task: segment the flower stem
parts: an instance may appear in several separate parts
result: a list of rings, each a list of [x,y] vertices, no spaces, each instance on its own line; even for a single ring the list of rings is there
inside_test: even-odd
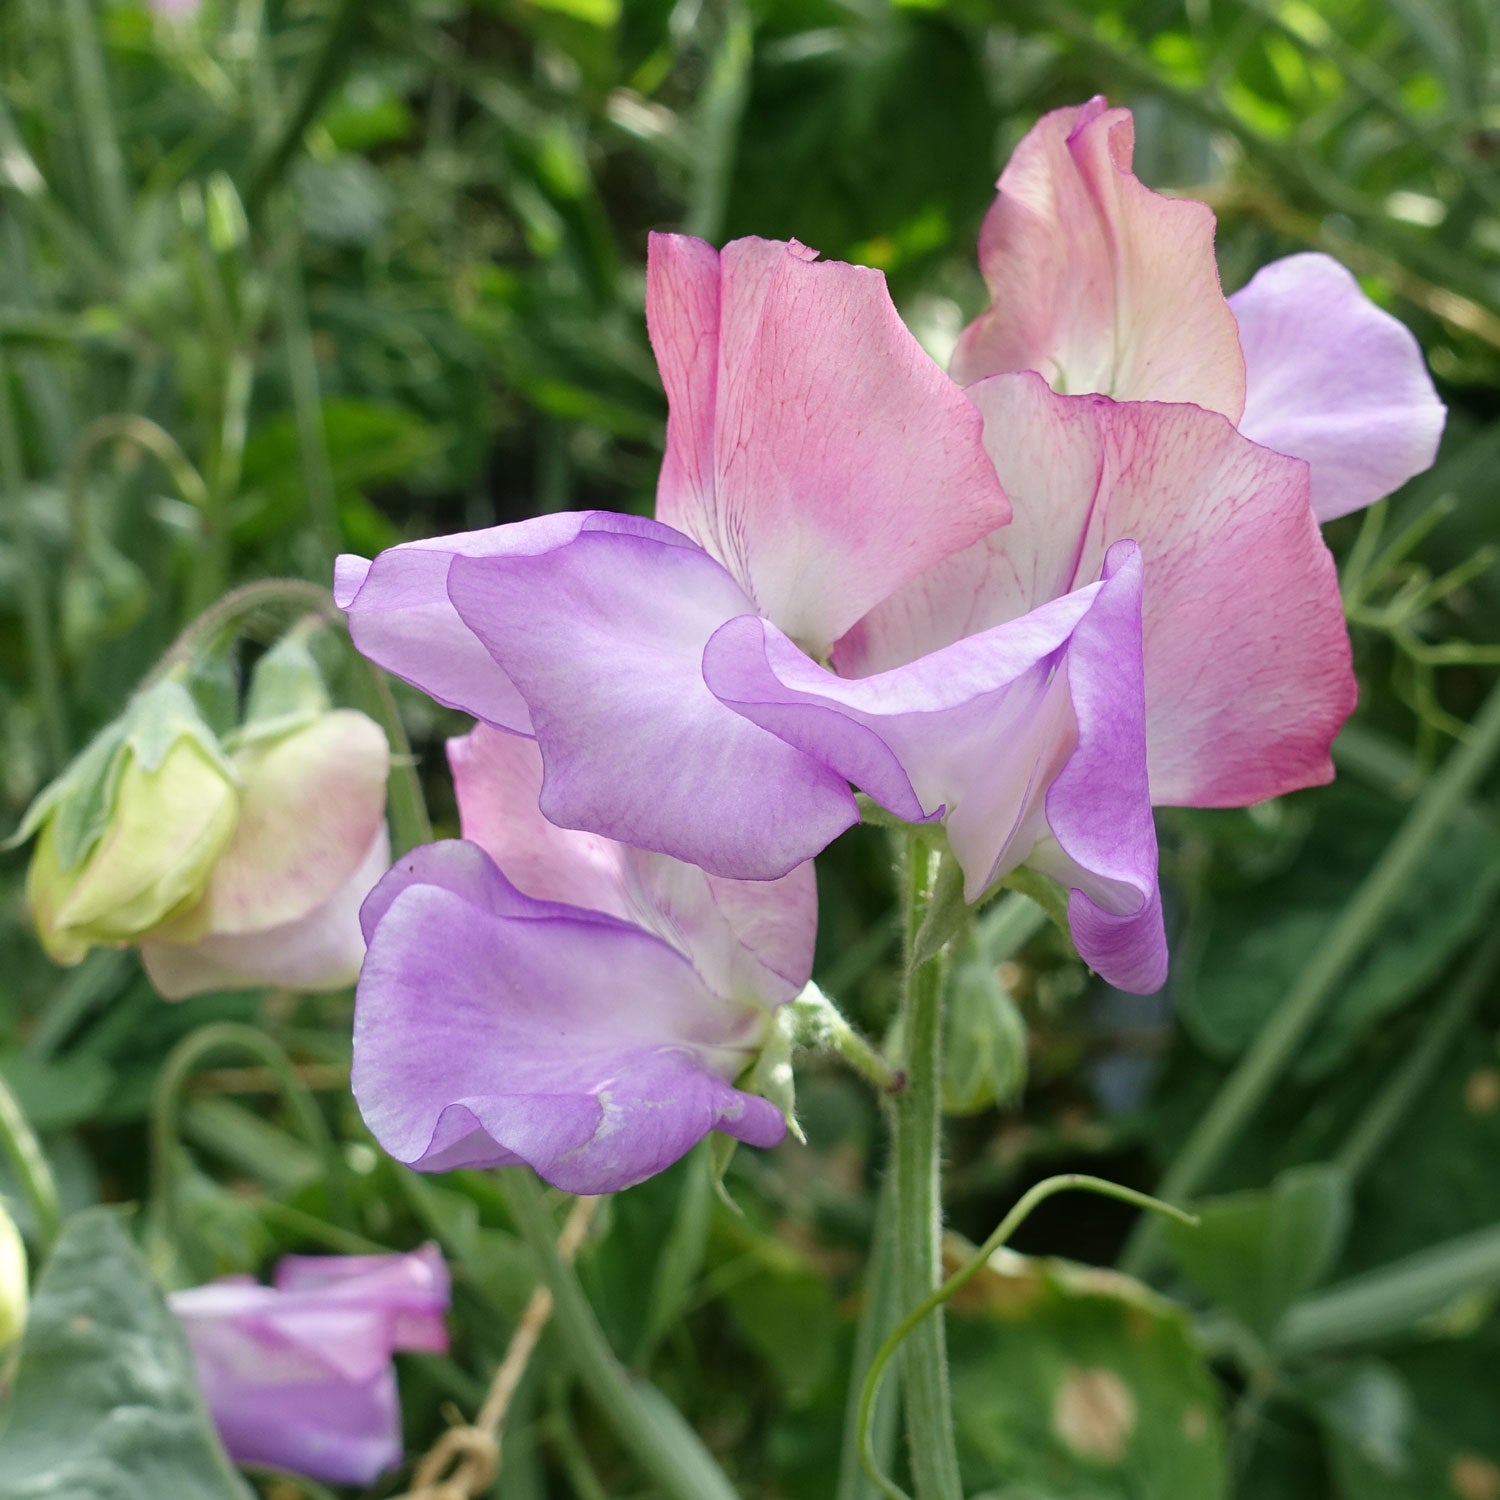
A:
[[[941,1077],[943,952],[914,963],[916,940],[936,888],[941,856],[918,838],[908,837],[905,900],[907,946],[901,1023],[907,1056],[907,1086],[893,1101],[893,1146],[896,1199],[897,1286],[901,1305],[912,1308],[924,1303],[941,1281]],[[940,1312],[916,1326],[902,1353],[910,1465],[919,1500],[962,1500],[949,1387],[944,1323]]]
[[[4,1081],[0,1079],[0,1145],[33,1212],[38,1248],[44,1256],[60,1232],[62,1217],[56,1183],[44,1153],[19,1104]]]
[[[1467,739],[1457,746],[1414,804],[1401,827],[1293,985],[1284,1002],[1224,1084],[1157,1189],[1164,1197],[1181,1200],[1193,1195],[1216,1168],[1239,1133],[1269,1095],[1340,982],[1378,932],[1454,816],[1500,755],[1500,687],[1497,683],[1484,702]],[[1127,1246],[1119,1266],[1129,1274],[1142,1275],[1152,1267],[1159,1244],[1154,1221],[1141,1221]]]
[[[1078,1174],[1062,1174],[1037,1183],[1020,1198],[969,1260],[904,1316],[881,1345],[870,1364],[860,1395],[858,1429],[861,1454],[866,1472],[887,1500],[909,1500],[878,1468],[869,1438],[871,1417],[886,1366],[904,1341],[914,1334],[932,1314],[980,1273],[996,1250],[1006,1244],[1012,1235],[1041,1202],[1063,1191],[1082,1190],[1108,1197],[1196,1226],[1199,1219],[1179,1209],[1131,1189],[1099,1178]]]
[[[668,1423],[633,1384],[611,1348],[573,1269],[558,1251],[556,1232],[539,1183],[528,1169],[513,1169],[499,1175],[513,1217],[532,1254],[542,1282],[552,1294],[554,1323],[575,1373],[619,1438],[668,1500],[737,1500],[733,1486],[690,1428],[680,1421]]]

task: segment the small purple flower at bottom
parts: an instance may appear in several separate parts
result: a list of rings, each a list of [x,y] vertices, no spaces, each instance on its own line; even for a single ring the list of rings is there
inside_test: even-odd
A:
[[[205,1398],[227,1452],[238,1463],[269,1465],[335,1483],[366,1484],[401,1460],[400,1411],[392,1354],[397,1350],[445,1352],[448,1342],[444,1318],[451,1297],[448,1271],[436,1247],[426,1246],[412,1253],[362,1257],[286,1257],[278,1264],[273,1287],[235,1276],[172,1294],[169,1300],[183,1324]]]
[[[482,726],[450,746],[465,839],[425,846],[400,859],[366,902],[362,915],[369,948],[357,990],[352,1087],[367,1124],[387,1153],[424,1171],[525,1164],[567,1192],[597,1194],[621,1190],[668,1167],[713,1129],[762,1148],[779,1143],[787,1124],[775,1104],[733,1086],[762,1049],[774,1011],[801,991],[811,972],[817,896],[810,863],[775,881],[722,880],[684,862],[549,824],[537,809],[543,767],[536,742]]]

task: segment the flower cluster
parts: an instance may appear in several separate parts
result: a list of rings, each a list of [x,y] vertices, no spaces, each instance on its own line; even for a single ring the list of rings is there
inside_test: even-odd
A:
[[[362,713],[332,707],[306,644],[293,634],[265,654],[252,677],[244,724],[221,742],[203,718],[186,686],[174,675],[148,686],[35,802],[18,836],[38,835],[26,885],[33,921],[50,957],[74,964],[94,945],[136,944],[157,990],[171,1000],[216,990],[275,984],[308,989],[338,988],[353,981],[363,956],[358,908],[390,861],[385,809],[389,753],[382,729]]]
[[[392,1355],[397,1350],[446,1352],[448,1345],[445,1317],[450,1298],[449,1271],[434,1246],[403,1255],[320,1257],[287,1256],[278,1263],[273,1287],[235,1276],[171,1294],[169,1301],[184,1327],[204,1396],[228,1454],[238,1462],[272,1465],[333,1482],[366,1485],[401,1459],[400,1409]]]
[[[354,1086],[374,1133],[396,1156],[427,1168],[524,1160],[561,1186],[596,1192],[638,1181],[714,1127],[763,1144],[781,1133],[767,1105],[732,1087],[780,1004],[807,978],[813,920],[808,861],[860,816],[851,787],[910,825],[940,824],[972,903],[1023,864],[1062,884],[1079,954],[1115,986],[1149,993],[1167,976],[1152,805],[1239,806],[1328,780],[1331,742],[1356,701],[1337,578],[1318,523],[1372,502],[1431,462],[1444,418],[1414,340],[1326,256],[1292,255],[1225,300],[1214,261],[1211,211],[1154,194],[1133,176],[1131,115],[1097,100],[1043,117],[1006,167],[979,246],[992,306],[964,333],[945,376],[903,327],[877,271],[822,261],[798,243],[651,238],[646,314],[670,409],[655,520],[596,511],[554,515],[340,559],[335,592],[363,653],[483,726],[451,748],[467,840],[405,858],[364,909],[370,956],[359,987]]]

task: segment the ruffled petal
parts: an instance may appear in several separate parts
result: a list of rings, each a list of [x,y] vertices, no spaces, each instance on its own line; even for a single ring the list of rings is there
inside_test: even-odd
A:
[[[769,623],[746,616],[729,622],[712,638],[705,656],[705,677],[724,702],[840,772],[898,817],[915,822],[942,817],[971,901],[1042,846],[1047,867],[1074,888],[1080,953],[1102,973],[1121,986],[1157,988],[1164,974],[1165,947],[1156,892],[1156,850],[1146,786],[1140,627],[1141,566],[1137,549],[1127,541],[1111,554],[1103,579],[1010,622],[883,673],[849,681],[823,670]],[[1134,927],[1144,921],[1157,935],[1152,962],[1141,963],[1134,949],[1152,946]],[[1129,930],[1123,937],[1095,917],[1100,912]]]
[[[1245,400],[1245,370],[1234,319],[1222,294],[1213,247],[1214,215],[1202,202],[1164,198],[1142,185],[1132,172],[1134,131],[1132,115],[1096,97],[1080,107],[1057,110],[1042,117],[1018,146],[998,181],[998,195],[980,232],[979,259],[993,303],[962,335],[952,361],[953,376],[965,384],[1007,371],[1037,370],[1059,391],[1075,394],[1099,392],[1124,400],[1190,402],[1238,419]]]
[[[785,1123],[773,1104],[735,1090],[729,1081],[748,1064],[765,1021],[757,1006],[733,1006],[705,991],[682,954],[649,933],[612,922],[570,917],[521,918],[498,915],[473,901],[472,872],[466,872],[463,895],[437,884],[405,885],[377,923],[357,995],[352,1088],[369,1127],[388,1153],[422,1169],[525,1163],[566,1191],[593,1194],[621,1190],[667,1167],[713,1128],[762,1147],[780,1141]]]
[[[821,263],[802,245],[754,239],[734,241],[720,253],[689,236],[652,235],[648,265],[647,322],[670,403],[667,452],[658,489],[657,517],[696,539],[734,575],[763,614],[812,650],[822,651],[879,600],[934,561],[976,540],[1009,519],[1009,507],[980,444],[980,425],[962,393],[930,359],[900,321],[879,271],[835,262]]]
[[[1034,374],[995,376],[969,389],[986,416],[986,443],[1017,508],[1011,527],[933,569],[873,613],[834,650],[834,665],[849,676],[883,670],[1020,615],[1097,577],[1111,543],[1136,539],[1144,560],[1144,635],[1148,754],[1153,803],[1209,806],[1243,805],[1331,778],[1330,744],[1355,704],[1355,687],[1335,568],[1309,505],[1307,466],[1249,442],[1225,418],[1188,406],[1057,396]]]
[[[1246,403],[1239,427],[1244,436],[1274,450],[1309,461],[1312,503],[1319,520],[1326,521],[1361,508],[1390,493],[1434,461],[1446,415],[1425,366],[1420,347],[1406,326],[1370,302],[1346,268],[1325,255],[1305,252],[1270,263],[1228,301],[1236,317],[1247,369]]]
[[[585,531],[553,550],[535,555],[454,560],[448,584],[453,604],[526,700],[545,768],[540,805],[548,820],[694,863],[713,874],[735,879],[772,879],[810,858],[858,818],[855,803],[840,778],[719,704],[701,680],[703,644],[721,623],[751,606],[727,571],[678,532],[643,520],[632,535]]]
[[[570,512],[540,516],[518,523],[401,544],[383,552],[372,562],[347,553],[336,560],[334,593],[337,604],[345,611],[354,644],[365,656],[443,704],[518,733],[531,733],[525,702],[497,664],[455,612],[447,594],[448,569],[454,558],[504,557],[548,550],[587,529],[632,529],[637,518],[606,512]]]
[[[541,815],[539,804],[543,778],[541,755],[536,742],[479,725],[466,737],[448,741],[464,837],[480,845],[523,891],[538,898],[606,912],[658,934],[686,956],[708,988],[721,996],[752,996],[771,1006],[792,998],[810,978],[816,925],[816,886],[810,861],[774,881],[723,880],[685,862],[554,825]]]

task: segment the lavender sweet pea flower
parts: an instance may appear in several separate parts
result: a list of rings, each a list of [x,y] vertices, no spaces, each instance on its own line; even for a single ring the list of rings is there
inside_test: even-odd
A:
[[[449,746],[466,840],[426,846],[402,858],[365,904],[363,918],[370,947],[357,992],[352,1084],[366,1122],[388,1153],[422,1170],[526,1164],[560,1188],[586,1195],[620,1190],[663,1170],[714,1128],[763,1148],[780,1142],[786,1121],[771,1102],[733,1087],[759,1051],[774,1009],[794,997],[810,977],[817,895],[810,864],[764,883],[722,880],[679,861],[550,824],[537,811],[542,767],[536,742],[482,726]]]
[[[237,1462],[267,1464],[336,1483],[367,1484],[401,1459],[400,1412],[392,1354],[397,1349],[442,1352],[448,1347],[444,1317],[450,1296],[448,1272],[435,1246],[404,1255],[357,1257],[287,1257],[278,1265],[274,1287],[235,1277],[171,1294],[169,1301],[183,1323],[203,1392],[227,1451]]]
[[[1120,400],[1192,403],[1230,418],[1251,440],[1311,463],[1311,502],[1322,521],[1376,501],[1432,464],[1445,417],[1415,340],[1399,322],[1372,304],[1338,263],[1321,254],[1297,254],[1273,263],[1225,302],[1213,251],[1214,216],[1205,204],[1153,194],[1132,173],[1134,129],[1131,113],[1096,99],[1043,116],[1019,145],[998,181],[998,193],[980,235],[979,258],[993,303],[960,337],[951,370],[965,385],[1004,372],[1035,370],[1062,394],[1103,393]]]

